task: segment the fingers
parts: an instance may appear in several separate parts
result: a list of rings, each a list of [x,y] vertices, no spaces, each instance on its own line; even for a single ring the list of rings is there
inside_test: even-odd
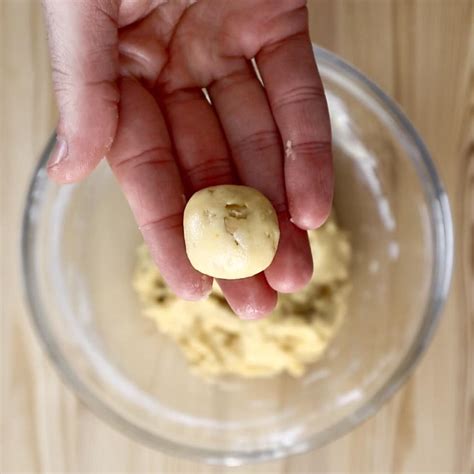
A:
[[[289,219],[289,214],[287,211],[279,215],[280,239],[277,253],[270,267],[265,270],[265,275],[268,282],[272,288],[282,293],[291,293],[299,290],[308,284],[311,279],[313,272],[313,261],[307,231],[301,229],[294,225]]]
[[[164,121],[153,97],[135,81],[131,79],[122,79],[120,87],[121,98],[119,126],[114,144],[108,156],[108,160],[125,194],[153,257],[166,281],[174,292],[185,299],[196,300],[206,295],[211,289],[212,279],[197,272],[190,264],[185,251],[182,223],[185,200],[184,191],[176,164],[172,155],[170,142]]]
[[[162,98],[167,120],[174,144],[185,185],[190,194],[205,187],[235,182],[235,176],[232,168],[228,150],[218,119],[200,89],[189,89],[175,92]]]
[[[285,146],[285,181],[290,213],[294,223],[303,229],[313,229],[319,227],[326,219],[330,213],[333,191],[333,173],[331,149],[331,133],[327,105],[321,80],[316,65],[310,41],[307,33],[302,33],[262,49],[258,54],[256,60],[265,85],[265,89],[272,111]]]
[[[302,288],[310,280],[312,273],[312,259],[307,236],[289,221],[286,200],[283,169],[282,144],[263,89],[247,61],[242,61],[242,66],[239,70],[214,82],[209,90],[214,105],[217,111],[228,141],[236,168],[242,182],[259,190],[271,200],[279,216],[281,236],[277,253],[271,265],[264,273],[271,287],[278,291],[291,292]]]
[[[54,85],[60,113],[60,119],[57,132],[58,142],[49,162],[48,171],[51,177],[60,182],[67,182],[79,180],[88,174],[104,156],[112,144],[117,126],[117,107],[119,95],[116,83],[118,65],[116,20],[118,13],[117,2],[68,1],[62,0],[43,0],[48,29]]]
[[[183,178],[188,190],[189,194],[208,186],[233,183],[235,178],[226,142],[221,127],[213,109],[205,99],[200,89],[178,91],[162,98],[167,120],[173,139]],[[220,285],[229,304],[239,316],[254,318],[268,313],[276,306],[277,294],[270,287],[262,274],[250,278],[232,281],[219,280]]]
[[[238,280],[219,280],[218,282],[229,304],[235,313],[242,319],[257,319],[271,312],[275,307],[277,303],[277,293],[271,289],[267,282],[263,273],[254,276],[254,277]]]

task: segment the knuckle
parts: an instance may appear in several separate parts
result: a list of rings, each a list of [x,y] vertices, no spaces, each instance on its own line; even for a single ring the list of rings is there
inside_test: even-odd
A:
[[[173,160],[171,151],[168,147],[158,146],[153,147],[134,154],[125,156],[112,163],[112,166],[115,171],[128,172],[144,166],[155,167],[159,167],[173,164]]]
[[[237,156],[239,156],[260,153],[275,148],[280,148],[280,134],[275,130],[261,130],[245,136],[230,145]]]
[[[198,164],[184,171],[186,172],[187,178],[190,182],[193,188],[197,188],[229,182],[232,178],[232,172],[230,163],[227,158],[212,158]]]
[[[155,233],[159,233],[161,232],[179,228],[183,226],[183,217],[182,212],[178,212],[170,215],[162,216],[152,219],[146,221],[140,224],[139,227],[140,231],[144,234],[152,232]]]
[[[279,111],[285,107],[309,103],[314,103],[314,102],[326,104],[326,98],[322,84],[317,85],[308,85],[296,86],[289,89],[279,98],[274,101],[273,107],[275,111]]]
[[[321,155],[326,155],[332,153],[332,146],[330,140],[310,140],[306,141],[298,142],[292,144],[291,149],[287,154],[292,155],[316,156]]]

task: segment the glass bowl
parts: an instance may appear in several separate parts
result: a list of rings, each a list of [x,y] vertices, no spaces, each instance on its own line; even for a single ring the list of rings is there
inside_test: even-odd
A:
[[[140,236],[129,210],[106,164],[102,165],[83,183],[59,187],[47,179],[45,166],[55,141],[48,145],[33,178],[24,215],[23,240],[23,268],[32,321],[45,349],[62,376],[86,405],[119,430],[155,448],[176,455],[229,465],[283,457],[318,447],[351,430],[373,413],[399,388],[430,341],[448,289],[452,262],[452,228],[448,201],[428,153],[416,131],[390,98],[359,72],[326,50],[315,49],[328,96],[333,129],[336,177],[335,209],[341,226],[349,231],[354,250],[352,265],[352,289],[346,321],[325,355],[299,380],[286,375],[261,380],[223,379],[210,383],[192,375],[176,346],[158,333],[153,322],[141,316],[139,304],[130,284]]]

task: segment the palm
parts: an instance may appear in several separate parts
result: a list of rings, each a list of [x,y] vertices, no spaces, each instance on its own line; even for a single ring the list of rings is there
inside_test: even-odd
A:
[[[185,256],[182,232],[183,196],[210,185],[240,182],[261,190],[273,203],[279,215],[281,239],[276,257],[265,273],[245,280],[219,282],[231,305],[240,314],[261,314],[269,311],[276,302],[276,291],[294,291],[306,283],[311,276],[312,263],[305,229],[319,226],[329,212],[332,193],[332,167],[330,153],[330,131],[324,95],[314,61],[307,30],[307,14],[304,0],[187,0],[136,2],[132,0],[122,0],[117,15],[120,76],[139,80],[122,79],[120,83],[120,103],[118,128],[108,159],[127,197],[145,238],[164,276],[175,291],[188,298],[200,297],[209,287],[211,281],[194,270]],[[260,84],[250,62],[253,57],[256,61],[266,87]],[[204,97],[202,87],[207,89],[212,105]]]
[[[120,41],[128,49],[132,48],[135,56],[138,51],[152,61],[147,64],[133,64],[134,58],[126,58],[127,66],[132,66],[133,73],[139,75],[148,82],[154,82],[162,73],[164,64],[169,61],[168,76],[173,83],[172,87],[206,87],[212,82],[242,68],[242,62],[255,57],[265,46],[285,41],[289,37],[307,33],[305,0],[242,0],[238,2],[223,0],[176,0],[169,2],[157,0],[148,4],[123,0],[119,22],[121,26]],[[156,47],[158,41],[160,48]]]

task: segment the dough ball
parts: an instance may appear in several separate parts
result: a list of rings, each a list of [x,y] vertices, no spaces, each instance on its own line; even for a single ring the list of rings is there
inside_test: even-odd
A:
[[[276,212],[268,199],[261,193],[250,187],[235,185],[222,185],[203,189],[195,193],[188,202],[184,212],[184,234],[187,254],[191,263],[196,270],[213,277],[227,279],[238,279],[252,276],[266,269],[272,261],[277,249],[280,234]]]

